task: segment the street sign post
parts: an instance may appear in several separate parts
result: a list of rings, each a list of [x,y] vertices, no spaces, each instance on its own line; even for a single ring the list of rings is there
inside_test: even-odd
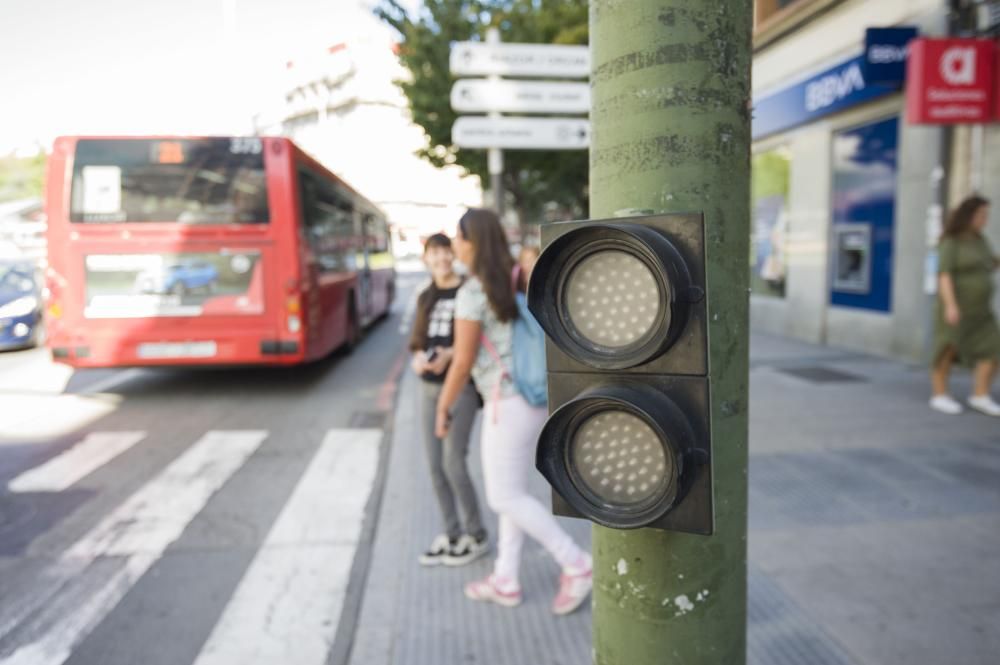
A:
[[[563,82],[507,80],[493,81],[482,79],[463,79],[456,82],[451,91],[451,105],[454,110],[461,112],[546,113],[557,114],[587,114],[590,108],[590,86],[585,82]]]
[[[590,59],[588,46],[577,46],[534,44],[510,44],[482,42],[459,42],[451,49],[449,67],[452,74],[460,76],[473,75],[568,78],[587,78],[590,74]]]
[[[590,92],[587,83],[522,81],[502,80],[502,76],[556,78],[569,79],[590,77],[590,52],[587,46],[539,44],[503,44],[498,28],[490,28],[483,42],[456,42],[450,51],[449,70],[453,76],[485,76],[485,79],[457,81],[452,90],[451,105],[456,112],[488,113],[485,117],[459,117],[452,128],[452,143],[460,148],[487,150],[488,166],[496,211],[502,220],[504,216],[503,174],[504,170],[503,149],[538,150],[562,150],[585,149],[589,146],[589,124],[586,120],[569,118],[504,118],[500,113],[584,114],[590,110]]]
[[[502,117],[498,118],[465,116],[457,118],[452,131],[452,142],[460,148],[475,149],[487,149],[491,148],[529,150],[554,150],[585,149],[589,147],[590,139],[590,124],[588,120],[569,118],[524,118]]]

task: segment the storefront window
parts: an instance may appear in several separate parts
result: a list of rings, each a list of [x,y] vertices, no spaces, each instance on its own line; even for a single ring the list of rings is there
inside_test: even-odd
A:
[[[776,297],[784,297],[786,289],[787,267],[788,203],[791,157],[789,148],[783,147],[754,155],[752,159],[752,194],[753,220],[750,263],[752,293]]]

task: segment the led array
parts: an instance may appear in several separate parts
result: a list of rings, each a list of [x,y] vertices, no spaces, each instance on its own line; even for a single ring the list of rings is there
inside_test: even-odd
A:
[[[572,324],[583,337],[596,344],[612,348],[625,347],[639,340],[651,330],[663,301],[655,276],[643,261],[628,253],[617,250],[598,251],[579,262],[569,275],[566,288],[567,310]]]
[[[670,464],[658,436],[646,422],[631,413],[609,410],[588,418],[577,430],[573,438],[570,458],[583,482],[592,493],[612,504],[632,504],[642,502],[660,493]]]

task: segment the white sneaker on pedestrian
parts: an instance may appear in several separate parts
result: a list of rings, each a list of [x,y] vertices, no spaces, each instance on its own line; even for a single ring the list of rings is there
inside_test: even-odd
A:
[[[522,592],[518,583],[498,578],[493,574],[482,580],[475,581],[465,585],[464,590],[466,597],[472,600],[492,602],[510,608],[518,606],[522,601]]]
[[[964,410],[960,403],[949,395],[945,394],[933,396],[930,400],[929,404],[932,409],[941,413],[952,415],[956,415],[961,414]]]
[[[460,566],[465,565],[477,559],[485,554],[488,550],[488,539],[484,536],[478,540],[471,535],[465,534],[460,536],[456,543],[452,544],[448,551],[443,558],[443,563],[448,566]]]
[[[434,539],[427,551],[423,552],[419,558],[419,563],[424,566],[436,566],[445,562],[445,558],[449,553],[453,545],[449,538],[446,534],[441,534]]]
[[[974,396],[969,397],[968,402],[969,406],[973,409],[989,416],[1000,417],[1000,405],[993,400],[990,395]]]

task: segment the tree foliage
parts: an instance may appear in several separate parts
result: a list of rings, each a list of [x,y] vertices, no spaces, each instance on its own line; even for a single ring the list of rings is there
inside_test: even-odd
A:
[[[40,152],[37,156],[23,158],[12,156],[0,157],[0,202],[40,197],[42,193],[46,158],[44,153]]]
[[[533,43],[586,44],[588,37],[588,0],[425,0],[417,15],[408,15],[396,0],[382,0],[374,12],[401,35],[399,56],[410,77],[398,83],[409,101],[414,122],[424,129],[428,144],[419,152],[420,156],[437,166],[456,164],[482,179],[483,184],[489,183],[485,150],[460,150],[451,143],[451,129],[458,115],[450,107],[450,91],[455,79],[449,72],[449,50],[453,42],[485,39],[487,28],[498,27],[503,42]],[[542,216],[561,218],[579,215],[587,211],[588,157],[586,151],[505,151],[503,180],[523,223],[542,220]]]

